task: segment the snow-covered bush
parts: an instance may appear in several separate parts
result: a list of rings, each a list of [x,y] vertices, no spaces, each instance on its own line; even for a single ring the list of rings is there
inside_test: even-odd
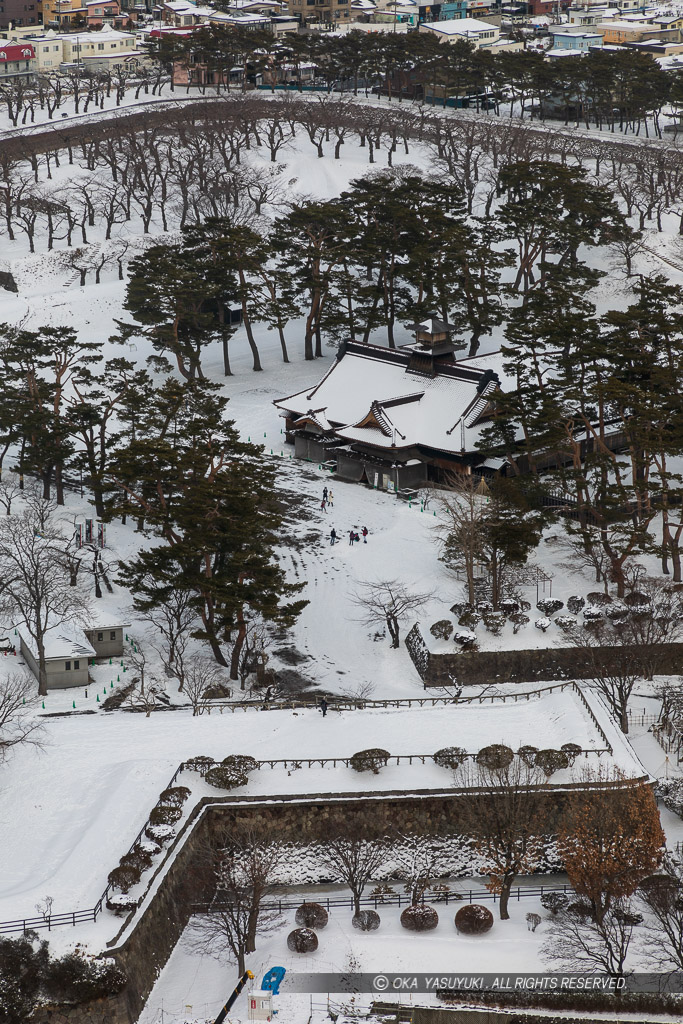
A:
[[[205,776],[207,771],[215,764],[214,759],[204,755],[200,755],[187,760],[184,764],[185,769],[188,770],[196,771],[203,777]]]
[[[657,797],[661,798],[666,807],[676,813],[679,817],[683,817],[683,779],[668,779],[670,780],[659,779],[655,787],[655,793]]]
[[[354,928],[364,932],[376,931],[380,925],[380,916],[375,910],[369,909],[361,911],[352,917],[352,925]]]
[[[462,747],[445,747],[437,751],[433,756],[434,763],[439,766],[451,769],[456,769],[463,763],[468,753]]]
[[[413,663],[420,677],[425,680],[429,664],[430,654],[419,627],[417,621],[406,635],[404,642]]]
[[[174,838],[176,834],[174,828],[170,825],[148,825],[145,830],[145,835],[157,844],[161,844]]]
[[[45,977],[45,985],[52,999],[60,1002],[79,1003],[101,998],[118,993],[125,986],[126,980],[125,976],[112,958],[97,959],[85,957],[76,952],[67,954],[62,958],[50,961]]]
[[[525,745],[520,747],[517,753],[520,758],[527,766],[532,767],[535,765],[536,760],[536,756],[538,753],[539,748],[532,745]]]
[[[632,609],[641,610],[647,608],[650,604],[650,597],[644,593],[636,591],[633,591],[624,597],[623,602],[628,608]]]
[[[546,616],[551,616],[564,607],[564,602],[555,598],[549,598],[545,599],[538,600],[536,607],[540,611]]]
[[[140,881],[141,873],[139,869],[131,865],[119,865],[110,872],[108,876],[109,885],[115,890],[126,893],[135,885]]]
[[[548,777],[560,770],[566,769],[569,765],[569,757],[564,751],[550,748],[539,750],[536,756],[535,763],[544,773]]]
[[[493,605],[490,601],[477,601],[476,604],[476,610],[481,613],[491,612],[494,610]]]
[[[120,858],[120,864],[126,866],[132,866],[141,872],[152,866],[152,856],[138,846],[136,846]]]
[[[129,894],[119,893],[108,895],[106,901],[106,905],[108,909],[119,915],[123,913],[127,913],[138,906],[139,899]]]
[[[576,619],[570,615],[562,615],[557,617],[553,620],[556,626],[560,628],[564,632],[569,632],[572,628],[576,626]]]
[[[567,600],[567,608],[570,613],[577,616],[585,606],[585,599],[581,596],[572,595]]]
[[[455,631],[453,638],[454,642],[459,644],[465,648],[471,648],[476,645],[477,639],[476,635],[468,630],[460,629]]]
[[[520,603],[520,610],[523,612],[529,612],[531,609],[531,603],[525,600],[520,600],[519,605]]]
[[[306,928],[298,928],[289,933],[287,940],[287,947],[292,952],[303,954],[314,952],[318,947],[318,939],[316,933],[310,929]]]
[[[205,774],[205,782],[214,787],[229,790],[247,785],[249,773],[255,770],[258,766],[258,762],[252,757],[248,755],[229,755],[219,764],[209,769]]]
[[[157,805],[151,811],[149,817],[150,824],[155,825],[160,825],[173,824],[179,820],[182,815],[182,811],[179,807],[173,806]]]
[[[472,605],[468,602],[456,602],[450,609],[451,613],[457,617],[461,616],[466,612],[471,612],[473,609]]]
[[[566,909],[569,903],[569,897],[566,893],[550,892],[541,895],[540,901],[543,908],[549,911],[554,916],[558,914],[562,910]]]
[[[228,755],[221,763],[223,765],[236,771],[247,775],[254,771],[258,768],[258,761],[250,755]]]
[[[573,765],[577,757],[581,754],[582,750],[581,745],[569,742],[571,743],[566,743],[561,746],[561,750],[566,754],[569,760],[569,764]]]
[[[442,619],[432,624],[430,628],[430,632],[436,639],[448,640],[453,632],[453,624],[450,620]]]
[[[160,795],[158,802],[161,805],[165,805],[181,807],[190,795],[190,789],[183,786],[177,786],[165,789]]]
[[[460,908],[455,916],[455,926],[458,932],[467,935],[474,935],[483,934],[487,932],[492,928],[494,921],[493,915],[489,909],[483,905],[471,904]]]
[[[551,624],[551,620],[544,616],[535,620],[534,624],[536,628],[544,632],[545,633]]]
[[[517,634],[521,628],[529,623],[530,619],[528,615],[521,611],[517,611],[510,615],[510,620],[513,624],[513,634]]]
[[[519,601],[511,599],[505,599],[499,603],[499,607],[502,612],[508,616],[510,616],[516,612],[520,611],[520,606]]]
[[[143,838],[138,842],[137,847],[145,853],[154,856],[161,851],[161,846],[156,842],[148,838]]]
[[[422,932],[432,930],[438,926],[438,915],[436,910],[431,906],[424,904],[414,904],[405,908],[400,917],[400,922],[403,928],[417,932]]]
[[[629,609],[623,602],[615,602],[611,605],[606,607],[605,614],[608,618],[614,622],[621,621],[625,621],[629,615]]]
[[[483,613],[483,620],[487,630],[494,635],[500,635],[506,621],[506,615],[502,612],[491,611]]]
[[[492,771],[505,769],[510,765],[514,757],[514,751],[509,747],[502,744],[491,744],[481,749],[476,756],[477,764],[484,768]]]
[[[590,592],[587,596],[588,603],[593,606],[602,607],[612,603],[612,599],[609,595],[602,592]]]
[[[477,612],[472,610],[468,610],[459,617],[458,624],[468,630],[475,630],[481,619],[481,615]]]
[[[352,769],[357,772],[364,772],[368,771],[374,774],[379,774],[380,769],[386,766],[389,758],[391,756],[389,752],[381,748],[371,748],[357,752],[351,757],[349,762]]]
[[[583,613],[584,619],[588,622],[596,622],[603,618],[603,611],[599,608],[592,605],[588,605],[584,608]]]
[[[328,911],[321,905],[314,902],[305,902],[296,910],[295,917],[295,923],[301,927],[308,929],[323,929],[328,923]]]

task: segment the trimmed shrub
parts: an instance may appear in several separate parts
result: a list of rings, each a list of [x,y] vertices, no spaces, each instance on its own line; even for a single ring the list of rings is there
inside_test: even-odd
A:
[[[567,600],[567,608],[570,613],[577,616],[585,606],[585,599],[580,596],[570,596]]]
[[[594,915],[593,909],[590,902],[584,898],[580,897],[567,905],[567,913],[584,920],[588,920],[593,919]]]
[[[128,893],[129,889],[135,885],[140,881],[141,871],[132,865],[119,865],[110,872],[108,876],[108,881],[112,888],[123,893]]]
[[[477,764],[486,769],[491,770],[499,770],[507,768],[511,763],[514,757],[514,753],[512,749],[505,745],[501,744],[492,744],[480,750],[476,756]]]
[[[520,606],[518,600],[506,599],[499,603],[500,610],[509,616],[520,610]]]
[[[328,911],[321,905],[314,902],[305,902],[296,910],[295,917],[296,924],[303,928],[310,929],[323,929],[328,923]]]
[[[123,866],[132,866],[141,872],[152,866],[152,855],[137,846],[122,856],[119,863]]]
[[[456,630],[453,637],[454,642],[459,644],[463,647],[471,649],[476,646],[477,640],[476,635],[468,630]]]
[[[485,612],[483,615],[483,620],[487,630],[494,635],[500,635],[507,619],[506,613],[493,611],[491,612]]]
[[[213,787],[229,790],[247,785],[249,776],[245,773],[237,771],[231,767],[224,764],[219,764],[209,769],[204,776],[206,782]]]
[[[568,754],[561,750],[549,749],[540,750],[537,754],[535,763],[544,773],[547,778],[559,770],[565,769],[569,766],[570,760]]]
[[[520,608],[522,612],[529,612],[531,609],[531,603],[525,600],[520,600],[519,605],[520,603]]]
[[[474,935],[483,934],[487,932],[492,928],[494,921],[493,915],[489,909],[483,905],[473,904],[460,908],[455,917],[455,925],[458,932],[468,935]]]
[[[573,765],[577,758],[582,752],[580,745],[570,742],[562,745],[560,749],[568,756],[570,765]]]
[[[553,620],[556,626],[560,628],[563,632],[567,632],[573,628],[576,624],[576,620],[573,616],[567,615],[562,615],[557,617]]]
[[[542,599],[538,601],[536,607],[546,616],[551,616],[564,607],[564,602],[558,599],[548,598],[546,599]]]
[[[176,787],[171,787],[166,789],[160,794],[158,804],[181,807],[191,794],[189,788],[182,786]]]
[[[450,608],[450,612],[457,617],[462,615],[469,611],[473,611],[472,605],[467,602],[457,602]]]
[[[629,615],[629,608],[624,604],[620,602],[616,602],[605,609],[605,614],[612,622],[625,621]]]
[[[182,811],[179,807],[162,805],[157,805],[151,811],[149,817],[150,824],[155,825],[164,825],[173,824],[179,820],[182,815]]]
[[[157,844],[161,844],[172,839],[176,835],[175,831],[171,825],[148,825],[145,830],[145,835]]]
[[[476,610],[482,613],[491,612],[494,610],[492,602],[487,601],[477,601],[476,604]]]
[[[310,929],[306,928],[297,928],[290,933],[287,938],[287,947],[292,952],[303,954],[314,952],[318,947],[318,939],[316,933]]]
[[[352,926],[357,929],[364,932],[376,931],[380,925],[380,915],[374,910],[370,909],[361,911],[352,917]]]
[[[458,622],[459,625],[467,629],[474,630],[481,620],[481,615],[477,612],[473,610],[468,610],[459,617]]]
[[[518,611],[510,614],[510,620],[513,624],[513,634],[517,634],[522,627],[528,624],[530,620],[529,616],[522,611]]]
[[[139,841],[136,848],[141,850],[147,855],[154,856],[161,851],[161,846],[152,839],[146,838]]]
[[[517,753],[520,758],[527,766],[532,767],[536,764],[536,756],[540,749],[531,745],[525,745],[520,747]]]
[[[414,904],[405,908],[400,917],[401,924],[405,929],[417,932],[422,932],[432,930],[438,926],[438,915],[436,910],[431,906],[424,904]]]
[[[589,605],[584,608],[583,613],[584,619],[588,622],[595,622],[603,618],[603,613],[601,609],[592,605]]]
[[[622,908],[616,907],[613,912],[616,919],[625,925],[633,927],[640,925],[644,920],[643,915],[637,912],[630,911]]]
[[[540,898],[541,905],[554,916],[566,909],[569,903],[569,896],[564,893],[555,893],[551,892],[542,894]]]
[[[537,629],[539,629],[545,633],[551,624],[551,620],[547,617],[543,616],[535,620],[534,624]]]
[[[590,604],[599,607],[603,607],[612,603],[612,598],[607,594],[600,592],[591,592],[587,594],[587,599]]]
[[[391,756],[389,752],[381,748],[371,748],[357,752],[350,758],[350,767],[357,772],[371,772],[374,774],[379,774],[380,769],[386,766],[389,758]]]
[[[453,624],[450,620],[442,619],[432,624],[430,628],[430,633],[436,638],[444,640],[448,640],[453,632]]]
[[[630,608],[641,609],[650,605],[650,599],[648,595],[644,593],[636,591],[632,591],[623,598],[623,603]]]
[[[127,913],[138,907],[139,899],[129,894],[119,893],[109,895],[106,900],[106,905],[108,909],[114,912],[117,916],[123,913]]]
[[[434,763],[439,766],[451,769],[457,769],[466,759],[467,753],[462,747],[445,747],[437,751],[433,756]]]
[[[188,759],[184,764],[185,769],[198,772],[203,778],[207,772],[214,764],[214,759],[201,755]]]
[[[250,755],[230,755],[223,759],[221,764],[239,773],[247,775],[258,768],[258,761]]]

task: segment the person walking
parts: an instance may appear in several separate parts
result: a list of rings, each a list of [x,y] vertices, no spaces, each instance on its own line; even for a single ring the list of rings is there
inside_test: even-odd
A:
[[[333,496],[333,491],[330,489],[327,496],[328,504],[332,507],[334,507]]]
[[[364,526],[362,530],[363,542],[367,544],[367,539],[368,531],[366,526]]]
[[[335,528],[332,528],[331,532],[330,533],[330,546],[334,546],[335,542],[336,542],[337,536]]]
[[[326,500],[327,499],[323,498],[320,506],[321,510],[325,512],[327,511],[326,506]]]
[[[352,528],[349,532],[349,543],[352,547],[355,539],[355,533],[353,529]]]
[[[322,714],[322,718],[326,717],[327,710],[328,706],[327,702],[324,697],[320,700],[319,704]]]
[[[328,490],[326,486],[324,486],[322,494],[323,500],[327,501],[328,497]]]

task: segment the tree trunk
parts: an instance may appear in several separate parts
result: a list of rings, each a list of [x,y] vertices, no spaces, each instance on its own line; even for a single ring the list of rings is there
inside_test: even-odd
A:
[[[503,880],[501,887],[499,902],[499,912],[500,920],[509,920],[508,904],[513,880],[512,876]]]

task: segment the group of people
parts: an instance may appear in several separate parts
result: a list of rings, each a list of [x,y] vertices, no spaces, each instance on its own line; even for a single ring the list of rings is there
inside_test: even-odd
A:
[[[367,543],[368,529],[364,526],[360,534],[353,529],[349,530],[349,543],[352,547],[355,542],[359,542],[362,535],[363,539],[363,543]],[[334,546],[339,536],[333,527],[330,533],[330,545]]]
[[[362,535],[363,543],[367,543],[367,538],[369,531],[365,525],[359,533],[354,528],[350,529],[348,534],[350,546],[360,541]],[[334,498],[332,490],[325,486],[322,493],[321,510],[326,512],[328,505],[334,508]],[[334,526],[330,533],[330,545],[333,547],[339,538],[339,536]]]
[[[334,502],[333,493],[331,489],[328,492],[328,488],[325,486],[323,489],[322,501],[320,506],[322,511],[327,512],[327,507],[329,504],[332,508],[334,506]]]

